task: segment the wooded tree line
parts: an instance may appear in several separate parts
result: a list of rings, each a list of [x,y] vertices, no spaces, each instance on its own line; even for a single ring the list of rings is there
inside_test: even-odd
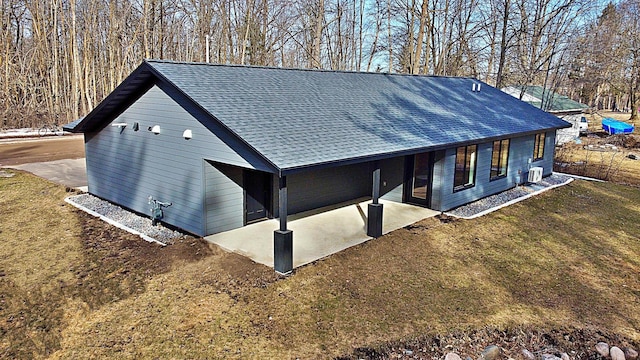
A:
[[[28,127],[49,121],[64,123],[85,115],[112,90],[145,58],[249,65],[476,77],[498,87],[509,85],[542,85],[596,106],[637,107],[639,87],[638,11],[640,0],[621,0],[617,5],[584,0],[189,0],[0,0],[2,23],[0,37],[1,93],[0,97],[1,127]]]

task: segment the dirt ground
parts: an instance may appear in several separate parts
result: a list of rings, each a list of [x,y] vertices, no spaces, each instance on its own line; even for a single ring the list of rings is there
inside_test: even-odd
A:
[[[75,292],[92,308],[96,308],[116,299],[127,297],[145,290],[145,283],[153,276],[171,271],[175,265],[196,262],[214,256],[223,257],[229,271],[227,275],[233,280],[224,284],[226,291],[233,292],[249,284],[266,284],[274,281],[279,277],[265,267],[258,267],[250,260],[240,255],[227,253],[199,238],[188,236],[169,246],[163,246],[143,241],[137,236],[114,228],[99,219],[80,211],[76,210],[82,229],[83,247],[88,259],[84,265],[71,269],[76,277]]]
[[[186,264],[214,258],[224,263],[224,270],[200,279],[217,284],[228,293],[235,293],[252,286],[263,286],[278,279],[272,270],[254,263],[245,257],[224,252],[200,238],[185,236],[170,246],[162,246],[144,241],[137,236],[116,228],[61,201],[65,197],[77,191],[42,180],[29,174],[11,170],[0,170],[3,176],[16,173],[14,177],[0,178],[0,253],[4,254],[0,262],[0,359],[28,359],[48,357],[61,347],[62,331],[68,324],[70,313],[76,310],[91,312],[114,303],[144,294],[151,279]],[[81,309],[73,309],[76,304]]]
[[[0,141],[0,166],[10,166],[28,163],[41,162],[65,159],[75,159],[84,157],[84,141],[81,135],[75,135],[71,136],[57,136],[38,139],[7,139]]]

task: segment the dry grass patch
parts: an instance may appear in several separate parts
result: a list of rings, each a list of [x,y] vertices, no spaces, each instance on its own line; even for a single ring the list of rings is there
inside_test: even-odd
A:
[[[582,176],[586,176],[635,186],[640,186],[640,160],[633,160],[627,156],[631,154],[640,159],[640,149],[625,149],[620,144],[616,150],[610,149],[611,148],[591,150],[585,146],[591,145],[597,146],[604,144],[611,143],[611,140],[596,138],[583,138],[581,144],[567,143],[560,148],[556,150],[556,164],[553,170]]]
[[[53,186],[49,196],[34,202],[34,208],[49,201],[58,204],[51,216],[66,218],[77,226],[68,240],[75,251],[61,257],[59,269],[24,281],[16,270],[3,276],[2,299],[15,299],[2,307],[2,356],[70,358],[331,358],[391,341],[443,334],[468,333],[491,326],[497,329],[527,326],[546,331],[561,328],[595,328],[640,340],[640,224],[640,191],[631,187],[578,181],[472,221],[428,219],[296,270],[291,277],[277,279],[272,270],[237,255],[225,253],[195,239],[163,248],[149,244],[60,204],[65,190]],[[25,316],[43,319],[53,340],[46,350],[30,338],[38,328],[36,321],[19,327],[5,321],[21,313]],[[50,184],[21,173],[12,180],[0,179],[0,197],[24,184],[25,189],[49,188]],[[39,253],[35,250],[27,255],[13,255],[14,268],[26,269]],[[52,277],[65,283],[64,287],[53,289],[43,282]],[[55,312],[33,304],[53,298]],[[6,248],[17,246],[18,238],[3,235]],[[10,199],[17,207],[26,206],[27,196]],[[3,215],[0,225],[3,229],[19,219],[7,220]]]
[[[13,177],[0,179],[0,265],[0,332],[2,336],[0,356],[11,358],[28,358],[36,354],[49,354],[60,345],[57,330],[61,325],[62,310],[58,305],[65,300],[61,287],[73,281],[73,274],[68,271],[68,265],[77,262],[81,256],[82,245],[76,240],[80,233],[76,217],[67,209],[67,205],[62,200],[66,194],[65,188],[19,172]]]
[[[601,121],[605,116],[628,122],[629,114],[621,113],[606,112],[587,115],[590,122],[589,129],[593,134],[587,137],[581,137],[581,144],[570,142],[556,149],[556,163],[554,170],[611,181],[622,184],[640,186],[640,161],[629,158],[630,154],[640,160],[640,136],[635,134],[610,136],[601,129]],[[617,147],[612,149],[611,145]]]

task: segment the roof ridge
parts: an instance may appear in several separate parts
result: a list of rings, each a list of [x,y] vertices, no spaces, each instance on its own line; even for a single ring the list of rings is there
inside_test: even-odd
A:
[[[400,76],[424,78],[439,78],[462,79],[466,79],[485,83],[484,81],[468,76],[435,75],[421,74],[394,73],[384,72],[371,72],[363,71],[343,70],[296,68],[271,66],[255,65],[227,64],[180,61],[160,59],[145,59],[144,62],[151,63],[159,63],[183,65],[211,66],[218,67],[242,68],[255,69],[262,69],[273,70],[290,71],[313,72],[353,74],[359,74],[393,76]]]

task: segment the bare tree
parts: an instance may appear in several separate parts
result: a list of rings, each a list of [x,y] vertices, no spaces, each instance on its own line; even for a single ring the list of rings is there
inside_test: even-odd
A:
[[[419,74],[481,77],[500,86],[510,83],[541,84],[553,87],[572,85],[581,96],[593,92],[595,101],[605,97],[608,103],[626,103],[638,113],[638,20],[631,14],[637,14],[638,0],[623,0],[612,7],[615,21],[606,26],[593,23],[577,42],[575,32],[582,24],[592,24],[582,12],[589,2],[585,0],[322,0],[303,1],[283,0],[123,0],[101,1],[77,0],[0,0],[0,88],[0,127],[34,126],[46,121],[66,122],[87,113],[112,90],[146,57],[182,61],[205,61],[208,47],[211,62],[218,63],[366,71],[395,71]],[[595,40],[618,47],[602,47],[602,55],[591,52]],[[606,63],[604,54],[613,53],[618,61]],[[615,34],[609,41],[605,33]]]
[[[640,0],[626,0],[621,3],[622,31],[621,31],[624,47],[624,55],[623,60],[625,72],[624,80],[626,80],[629,91],[629,105],[631,109],[631,113],[630,120],[635,123],[638,119],[638,108],[640,105],[640,21],[637,16],[640,12]]]

